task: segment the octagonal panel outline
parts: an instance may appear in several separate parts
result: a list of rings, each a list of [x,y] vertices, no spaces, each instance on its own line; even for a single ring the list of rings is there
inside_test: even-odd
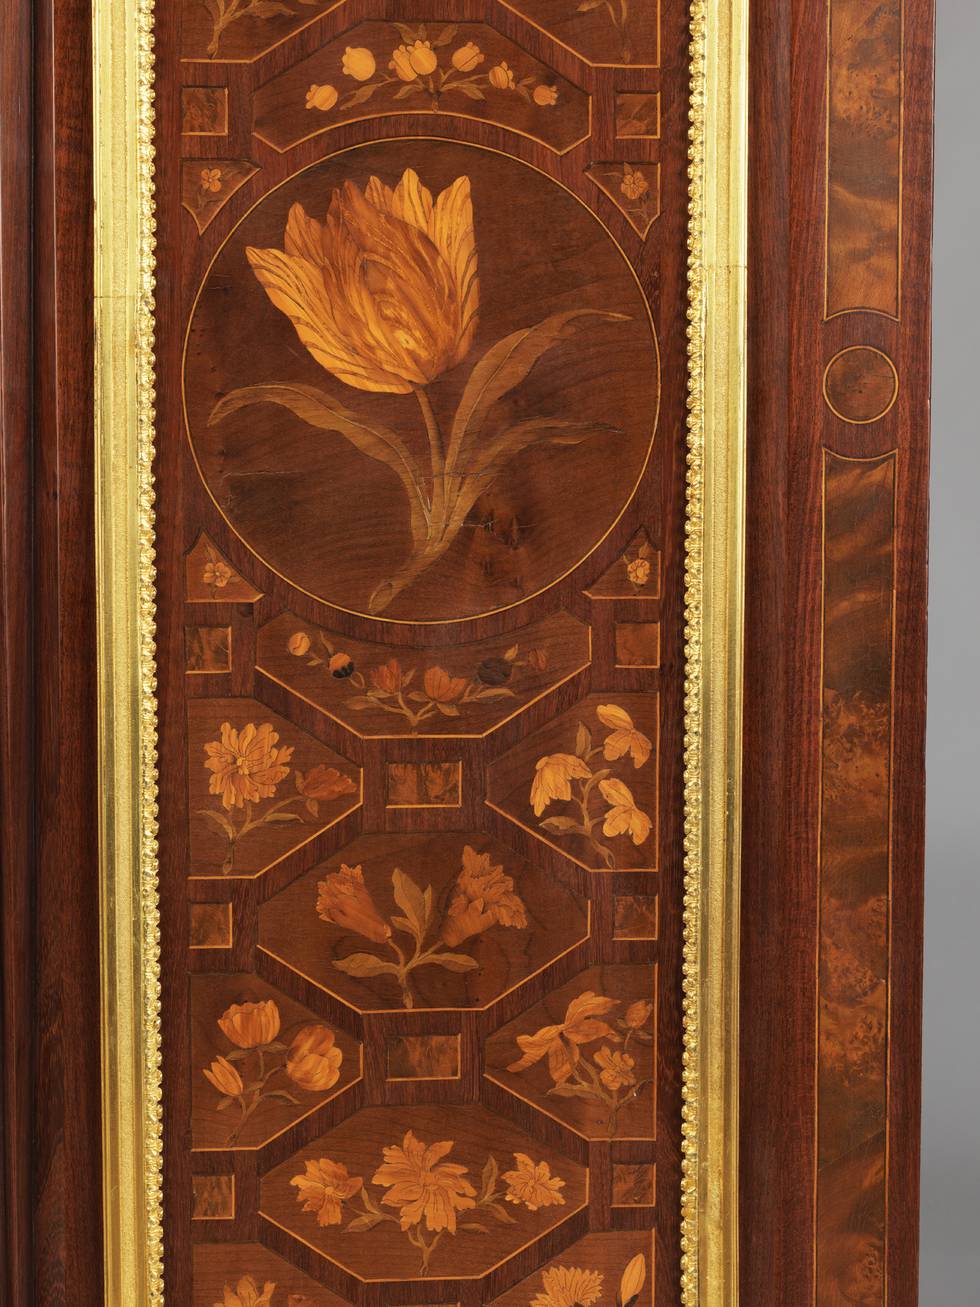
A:
[[[555,1256],[548,1259],[511,1287],[488,1301],[489,1307],[525,1307],[542,1296],[551,1301],[544,1284],[544,1273],[559,1266],[584,1268],[599,1272],[605,1280],[606,1290],[599,1301],[607,1301],[611,1291],[620,1283],[627,1264],[638,1253],[644,1256],[644,1280],[635,1300],[635,1307],[655,1307],[656,1229],[622,1229],[589,1231]]]
[[[566,50],[583,64],[591,68],[653,70],[662,68],[663,29],[662,12],[662,0],[656,0],[656,58],[654,62],[633,62],[628,59],[610,60],[591,59],[584,54],[580,46],[573,44],[573,38],[562,39],[553,30],[531,16],[529,12],[514,0],[498,0],[502,7],[509,10],[556,45]],[[589,7],[596,9],[603,7],[601,2]],[[587,12],[584,8],[572,12]]]
[[[254,98],[252,135],[281,155],[316,137],[355,123],[410,114],[428,118],[449,117],[491,126],[534,142],[561,158],[593,136],[593,96],[541,58],[537,58],[496,26],[489,13],[479,20],[453,21],[426,18],[411,24],[393,19],[363,17],[259,87]],[[538,103],[532,96],[539,87],[553,89],[559,100],[573,92],[584,109],[583,120],[565,144],[557,144],[534,132],[493,117],[447,107],[444,95],[452,93],[452,86],[436,87],[435,79],[453,77],[471,87],[464,97],[472,103],[480,99],[492,105],[496,99],[506,107],[522,102],[539,114],[555,114],[555,102]],[[421,106],[406,98],[412,87],[425,85],[424,76],[405,81],[388,71],[389,56],[417,30],[424,28],[436,60],[445,52],[444,67],[437,67],[431,77],[437,106]],[[293,96],[304,96],[302,113],[311,129],[287,137],[272,130],[265,92],[285,85]],[[342,55],[350,48],[370,51],[371,59],[357,75],[344,73]],[[534,64],[534,72],[499,88],[489,81],[490,69],[509,69],[512,74],[524,73],[518,61]],[[450,41],[459,48],[478,47],[479,62],[460,71],[451,62]],[[383,90],[395,84],[400,103],[368,111],[374,98],[372,88]],[[366,111],[353,116],[330,119],[328,115],[356,108],[363,103]],[[314,91],[324,90],[329,107],[318,108]],[[488,44],[496,48],[488,58],[483,51]],[[336,55],[332,65],[325,63],[329,53]],[[477,82],[487,80],[486,94]],[[453,36],[445,41],[444,34],[452,30]],[[382,37],[382,29],[391,29]]]
[[[248,972],[225,973],[197,973],[189,977],[191,998],[191,1153],[257,1153],[325,1105],[347,1093],[363,1079],[364,1043],[260,977]],[[329,1070],[329,1061],[318,1059],[317,1048],[328,1056],[341,1052],[337,1082],[320,1089],[306,1090],[285,1071],[288,1050],[298,1034],[313,1027],[326,1029],[333,1037],[314,1047],[314,1059],[305,1063],[302,1073],[308,1079]],[[237,1007],[272,1003],[280,1021],[278,1032],[260,1048],[243,1046],[216,1023]],[[247,1086],[268,1073],[267,1096],[245,1118],[241,1104],[232,1096],[224,1078],[233,1073]],[[285,1119],[286,1101],[275,1096],[287,1092],[294,1100],[295,1112]],[[263,1116],[270,1123],[260,1138],[252,1137]],[[205,1069],[218,1077],[221,1088],[205,1075]]]
[[[251,1275],[259,1286],[270,1281],[277,1286],[272,1299],[273,1307],[284,1307],[295,1302],[305,1307],[353,1307],[347,1299],[311,1278],[290,1262],[261,1243],[245,1239],[233,1241],[206,1239],[193,1245],[193,1303],[210,1306],[216,1299],[228,1301],[223,1292],[226,1286],[233,1291],[245,1274]]]
[[[259,1216],[363,1284],[414,1283],[453,1280],[481,1280],[589,1207],[590,1171],[550,1145],[544,1145],[515,1124],[478,1103],[363,1107],[261,1178]],[[447,1231],[431,1254],[428,1268],[424,1270],[416,1246],[400,1233],[394,1206],[383,1203],[385,1186],[373,1183],[372,1173],[386,1160],[381,1149],[404,1148],[409,1132],[424,1146],[440,1141],[451,1146],[438,1154],[444,1164],[465,1166],[464,1180],[473,1190],[474,1208],[458,1210],[456,1234]],[[301,1187],[290,1185],[293,1179],[307,1174],[306,1163],[322,1159],[341,1164],[351,1178],[361,1178],[362,1186],[342,1202],[341,1220],[319,1227],[316,1211],[304,1211]],[[555,1188],[562,1201],[543,1204],[534,1210],[503,1196],[511,1187],[504,1174],[520,1167],[519,1155],[547,1166],[547,1180],[564,1182]],[[366,1230],[349,1231],[348,1224],[366,1214],[363,1191],[383,1218]],[[493,1218],[482,1199],[489,1179],[493,1198],[514,1221],[505,1223]],[[372,1275],[366,1263],[378,1260],[381,1249],[394,1254],[389,1275]],[[484,1225],[484,1230],[462,1230],[468,1219]],[[486,1261],[460,1265],[464,1258],[482,1254]],[[455,1265],[447,1262],[446,1253],[451,1248],[459,1255]],[[496,1161],[496,1174],[490,1177],[488,1158]],[[431,1239],[433,1235],[422,1222],[422,1238]],[[508,1142],[487,1148],[486,1139]]]
[[[451,645],[416,649],[348,638],[299,618],[287,609],[262,625],[257,634],[256,671],[262,677],[313,708],[358,739],[485,739],[588,669],[592,663],[592,626],[563,610],[500,635]],[[406,729],[360,729],[344,715],[344,697],[361,700],[389,685],[387,708],[378,707],[378,720],[389,723],[403,714],[392,710],[403,697],[405,711],[412,711],[412,696],[425,692],[427,672],[445,672],[441,686],[432,687],[435,693],[446,697],[442,710],[436,701],[416,704],[416,712],[429,712],[415,727],[406,715]],[[568,645],[576,651],[556,680],[542,680],[548,667],[536,670],[531,661],[543,652],[549,658]],[[504,704],[507,710],[480,729],[462,730],[454,723],[465,722],[467,712],[486,712],[481,704]],[[523,679],[533,687],[529,698],[516,704],[505,693]],[[351,660],[336,672],[331,670],[331,662],[345,657]],[[372,710],[363,706],[345,711],[360,715]],[[469,688],[459,692],[458,682],[465,682]],[[436,722],[445,729],[432,730]]]
[[[659,870],[660,802],[660,692],[650,691],[591,691],[558,715],[543,723],[489,763],[485,806],[577,866],[593,874],[655,873]],[[581,804],[586,802],[591,822],[591,837],[585,835],[586,813]],[[651,854],[649,861],[633,850]]]
[[[408,997],[413,1012],[484,1011],[589,940],[593,911],[568,878],[537,868],[496,837],[482,832],[363,833],[265,901],[259,908],[259,951],[360,1015],[396,1014],[407,1010]],[[497,911],[516,924],[489,920],[464,900],[463,882],[497,893]],[[432,886],[431,914],[417,950],[407,925],[412,910],[405,900],[423,901],[427,884]],[[397,948],[407,957],[426,950],[453,956],[454,965],[422,961],[399,978]],[[395,869],[416,887],[403,889],[395,900]],[[350,974],[337,965],[353,958],[358,972]],[[564,936],[549,926],[555,921],[567,922]],[[389,964],[385,971],[375,970],[367,958]],[[454,916],[451,909],[456,900],[463,910]],[[512,879],[509,889],[499,877]]]
[[[227,696],[212,698],[194,697],[187,701],[188,751],[189,879],[241,880],[258,878],[361,807],[363,800],[363,770],[358,766],[255,698]],[[301,838],[290,839],[293,828]]]
[[[234,56],[222,55],[219,46],[214,55],[210,54],[206,45],[202,54],[186,54],[182,47],[180,63],[197,63],[209,65],[246,65],[256,63],[274,50],[290,41],[323,17],[341,8],[347,0],[329,0],[308,17],[304,17],[300,9],[293,16],[302,19],[297,25],[284,34],[262,43],[251,53]],[[208,7],[202,0],[183,0],[182,9],[192,8],[207,13]],[[322,4],[322,0],[296,0],[305,5]],[[204,39],[208,38],[205,25]],[[184,21],[185,30],[187,25],[185,16]],[[251,29],[261,31],[261,27]],[[273,17],[286,17],[281,14]],[[212,27],[211,40],[214,35]]]
[[[659,971],[657,963],[601,963],[586,968],[499,1027],[485,1041],[483,1077],[537,1113],[556,1122],[579,1137],[592,1142],[653,1143],[657,1138]],[[598,1089],[621,1099],[632,1120],[646,1115],[651,1127],[646,1133],[604,1133],[614,1127],[606,1120],[590,1129],[587,1120],[611,1117],[608,1105],[596,1097],[553,1097],[558,1082],[552,1074],[547,1051],[520,1072],[508,1069],[523,1056],[516,1038],[562,1027],[573,1001],[590,994],[599,999],[615,998],[615,1007],[590,1013],[586,1019],[608,1025],[612,1033],[577,1042],[572,1038],[564,1044],[576,1047],[579,1068],[604,1049],[633,1058],[631,1071],[642,1088],[631,1103],[626,1099],[632,1087],[622,1084],[613,1091],[599,1079]],[[642,1003],[646,1017],[636,1030],[630,1030],[625,1015]],[[560,1083],[573,1086],[579,1079],[591,1083],[590,1075],[574,1073]],[[550,1089],[542,1089],[549,1078],[554,1082]],[[495,1054],[501,1065],[489,1066]],[[606,1074],[620,1069],[611,1063]],[[539,1052],[532,1044],[528,1051]],[[604,1065],[597,1061],[593,1070]]]

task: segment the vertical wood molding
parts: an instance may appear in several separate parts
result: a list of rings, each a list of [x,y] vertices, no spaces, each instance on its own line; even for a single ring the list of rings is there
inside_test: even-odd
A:
[[[779,8],[756,6],[753,15],[753,61],[767,73],[753,78],[750,282],[750,440],[746,687],[746,772],[742,1003],[747,1019],[742,1064],[742,1295],[780,1307],[836,1304],[858,1291],[880,1307],[909,1307],[917,1301],[918,1182],[925,680],[933,8],[931,0],[892,0],[879,7],[841,0],[818,5],[798,0]],[[891,916],[886,963],[890,984],[890,1018],[880,1070],[887,1075],[888,1163],[878,1203],[888,1211],[883,1247],[862,1249],[852,1227],[843,1237],[832,1233],[840,1218],[817,1183],[818,956],[821,789],[823,450],[850,460],[878,460],[893,454],[899,477],[893,538],[895,627],[891,769]],[[866,194],[845,162],[868,147],[902,163],[890,196]],[[860,59],[827,42],[844,30],[861,43]],[[874,570],[870,538],[853,561],[859,575]],[[827,269],[841,293],[825,299]],[[825,1044],[839,1037],[825,1022]],[[857,1042],[839,1054],[857,1056]]]
[[[33,571],[32,518],[33,459],[32,258],[32,76],[30,11],[26,4],[10,5],[0,50],[0,962],[0,1057],[0,1115],[4,1124],[0,1144],[0,1292],[7,1302],[29,1302],[32,1272],[32,1066],[35,1001],[32,911],[34,883],[34,707],[32,589]]]
[[[98,902],[95,737],[94,529],[92,511],[92,331],[91,14],[85,0],[45,0],[33,6],[35,95],[34,317],[35,403],[35,623],[37,828],[35,921],[37,937],[34,1196],[34,1288],[29,1301],[39,1307],[98,1303],[102,1295],[101,1185],[97,1160],[101,1146],[99,1052]]]

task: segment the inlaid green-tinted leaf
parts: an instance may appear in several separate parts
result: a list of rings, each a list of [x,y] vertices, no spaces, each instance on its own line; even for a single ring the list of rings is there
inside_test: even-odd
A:
[[[566,1082],[555,1086],[547,1091],[549,1096],[568,1097],[576,1097],[586,1099],[592,1099],[596,1096],[594,1090],[586,1086]]]
[[[411,921],[405,917],[399,914],[394,914],[389,919],[392,926],[414,936],[416,933],[415,927]]]
[[[233,390],[214,406],[207,423],[212,426],[245,407],[259,403],[270,403],[286,408],[311,426],[340,434],[363,454],[390,467],[400,479],[409,502],[413,538],[420,539],[425,532],[423,481],[415,459],[396,433],[383,426],[368,424],[356,413],[346,408],[330,394],[315,387],[297,383],[254,385]]]
[[[524,380],[541,357],[560,342],[573,334],[586,319],[627,320],[629,315],[593,309],[574,309],[553,314],[535,325],[510,334],[488,349],[475,365],[463,391],[452,427],[448,449],[447,465],[450,471],[469,471],[469,451],[478,451],[483,424],[496,403]],[[499,461],[496,454],[489,461]]]
[[[502,1205],[495,1203],[484,1204],[484,1210],[488,1211],[493,1214],[499,1223],[504,1224],[517,1224],[515,1219]]]
[[[427,922],[424,897],[421,890],[410,877],[396,867],[392,874],[393,893],[396,904],[401,908],[411,925],[411,929],[420,940],[425,933]]]
[[[248,17],[269,18],[277,16],[293,16],[293,11],[290,6],[278,0],[253,0],[242,16]]]
[[[482,1172],[481,1200],[486,1200],[494,1191],[499,1173],[499,1166],[494,1156],[490,1154],[487,1159]]]
[[[486,97],[480,88],[470,83],[453,84],[446,88],[446,93],[454,92],[458,92],[473,100],[481,101],[485,101]]]
[[[235,835],[234,827],[230,821],[224,814],[212,809],[197,809],[196,814],[206,818],[219,827],[222,831],[229,839],[233,839]]]
[[[586,758],[591,750],[592,746],[592,736],[586,724],[579,722],[576,735],[575,752],[581,758]]]
[[[398,969],[396,965],[366,953],[356,953],[342,959],[334,959],[333,964],[336,968],[354,977],[361,978],[371,977],[386,974],[397,974]]]
[[[361,86],[349,94],[344,103],[344,108],[350,108],[364,103],[373,96],[375,92],[379,87],[379,83],[366,83]]]
[[[448,970],[455,972],[463,972],[475,969],[479,966],[476,960],[466,955],[451,953],[440,953],[426,959],[426,965],[432,964],[441,966]]]
[[[361,1232],[373,1229],[383,1218],[377,1215],[364,1215],[354,1219],[347,1225],[346,1230],[349,1232]]]
[[[568,817],[554,816],[542,820],[539,824],[542,828],[552,833],[560,835],[581,832],[581,826],[576,820]]]

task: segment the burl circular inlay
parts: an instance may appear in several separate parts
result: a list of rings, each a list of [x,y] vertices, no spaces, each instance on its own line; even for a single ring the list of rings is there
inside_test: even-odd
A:
[[[891,409],[898,395],[899,385],[898,375],[893,363],[881,350],[868,346],[854,346],[841,351],[828,364],[824,378],[824,395],[829,408],[842,420],[854,424],[865,424],[879,420]]]

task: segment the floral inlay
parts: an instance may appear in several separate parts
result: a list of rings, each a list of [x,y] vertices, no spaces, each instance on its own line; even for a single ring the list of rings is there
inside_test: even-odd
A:
[[[636,593],[641,592],[648,584],[651,578],[654,551],[648,539],[644,536],[636,547],[627,551],[623,558],[629,583]]]
[[[485,52],[472,40],[459,40],[457,24],[431,29],[424,24],[415,27],[399,22],[392,24],[392,36],[384,50],[348,46],[343,52],[336,78],[343,89],[345,78],[355,84],[350,90],[338,90],[333,84],[312,85],[306,95],[306,109],[343,112],[367,102],[380,92],[387,93],[391,101],[408,101],[406,108],[440,110],[446,97],[459,97],[474,101],[486,101],[489,94],[515,95],[542,109],[558,103],[558,87],[541,80],[535,73],[522,75],[503,60],[487,68]]]
[[[275,1282],[265,1282],[261,1289],[253,1276],[245,1275],[234,1286],[225,1284],[221,1301],[215,1303],[213,1307],[271,1307],[276,1286]]]
[[[298,12],[293,4],[310,7],[318,0],[296,0],[292,3],[287,3],[283,0],[202,0],[212,20],[212,35],[206,52],[211,59],[218,55],[223,34],[233,24],[245,18],[265,20],[280,16],[294,17]]]
[[[481,290],[469,177],[461,175],[435,198],[410,168],[394,189],[372,176],[363,191],[351,180],[334,192],[324,222],[308,215],[300,203],[290,209],[282,249],[246,248],[249,265],[274,306],[290,320],[302,345],[325,371],[353,390],[414,396],[426,434],[427,458],[420,461],[402,435],[350,411],[330,392],[301,383],[251,385],[231,392],[211,410],[212,426],[244,406],[262,402],[282,405],[312,427],[339,433],[365,457],[385,464],[400,480],[409,514],[412,553],[392,575],[380,579],[369,596],[368,611],[378,614],[447,552],[477,501],[508,464],[533,445],[575,445],[610,428],[601,423],[533,413],[516,416],[510,404],[500,415],[496,405],[518,388],[541,358],[587,325],[594,331],[598,321],[625,321],[629,315],[590,308],[568,308],[503,337],[474,362],[448,431],[442,431],[428,389],[469,357],[479,319]]]
[[[226,721],[221,728],[220,739],[205,744],[205,768],[210,772],[209,793],[219,798],[221,806],[197,810],[198,814],[210,820],[226,837],[228,846],[222,869],[224,875],[233,871],[236,848],[242,839],[262,826],[300,822],[305,818],[292,808],[298,804],[314,820],[318,815],[320,802],[357,793],[358,788],[352,779],[334,768],[319,764],[306,773],[293,770],[295,793],[265,806],[267,801],[275,798],[278,787],[290,773],[293,746],[279,744],[279,734],[270,723],[248,723],[239,730]]]
[[[313,1214],[319,1226],[343,1224],[347,1232],[369,1231],[385,1221],[396,1225],[419,1254],[419,1270],[424,1274],[429,1270],[431,1259],[443,1237],[463,1232],[487,1233],[489,1228],[480,1218],[492,1218],[503,1225],[516,1223],[506,1203],[532,1211],[546,1205],[564,1205],[564,1179],[551,1175],[550,1166],[519,1153],[514,1154],[515,1169],[501,1174],[496,1157],[488,1155],[477,1188],[466,1164],[446,1160],[456,1144],[451,1139],[427,1144],[408,1129],[400,1143],[382,1148],[382,1161],[369,1182],[385,1191],[379,1198],[369,1188],[364,1177],[350,1175],[345,1165],[326,1158],[306,1160],[304,1173],[290,1179],[305,1212]],[[345,1209],[351,1203],[353,1216]]]
[[[530,803],[538,818],[554,803],[568,804],[572,810],[568,814],[548,816],[538,823],[542,829],[558,837],[582,835],[608,868],[616,868],[616,856],[612,849],[601,841],[597,831],[609,839],[626,834],[637,847],[647,841],[652,829],[652,819],[638,805],[630,788],[615,772],[615,768],[598,765],[600,759],[613,764],[631,762],[634,770],[644,767],[651,757],[652,741],[638,729],[626,709],[610,703],[597,707],[598,720],[608,730],[604,740],[596,745],[587,724],[580,721],[577,729],[574,753],[555,753],[538,758],[530,791]]]
[[[384,948],[387,953],[358,952],[333,960],[333,966],[354,978],[390,977],[399,990],[403,1006],[409,1010],[415,1004],[410,975],[421,966],[438,966],[454,972],[474,971],[479,965],[469,954],[456,951],[463,943],[494,927],[527,928],[528,921],[524,903],[502,866],[493,864],[489,853],[481,853],[468,845],[463,848],[462,865],[443,915],[436,915],[431,884],[422,890],[412,878],[396,867],[391,878],[393,901],[399,911],[383,917],[364,881],[363,868],[344,865],[319,882],[316,910],[323,921],[343,927]]]
[[[631,1042],[652,1045],[651,1019],[654,1011],[652,1002],[641,1000],[633,1001],[612,1025],[607,1019],[621,1001],[587,990],[569,1002],[563,1022],[542,1027],[534,1034],[518,1035],[516,1041],[522,1055],[506,1067],[509,1072],[519,1074],[546,1058],[552,1086],[547,1092],[549,1096],[583,1099],[601,1106],[605,1111],[608,1137],[614,1137],[620,1110],[637,1099],[654,1081],[638,1076],[635,1059],[629,1052]],[[587,1054],[582,1051],[586,1045],[597,1045]]]
[[[545,649],[535,648],[522,652],[519,644],[512,645],[502,655],[485,657],[469,674],[457,675],[436,663],[407,667],[394,657],[363,670],[357,666],[352,655],[329,639],[325,632],[316,628],[312,635],[306,630],[296,630],[286,643],[292,656],[303,659],[308,667],[322,667],[331,678],[345,682],[353,692],[345,705],[352,710],[392,714],[404,718],[413,732],[435,714],[454,719],[465,715],[467,705],[517,696],[508,683],[518,678],[523,668],[541,673],[549,663]]]
[[[279,1101],[299,1106],[301,1100],[292,1092],[294,1088],[310,1094],[325,1092],[338,1082],[344,1056],[331,1029],[323,1023],[298,1024],[287,1038],[281,1039],[281,1014],[276,1001],[270,999],[232,1004],[216,1023],[231,1047],[218,1055],[201,1072],[219,1095],[218,1111],[237,1106],[239,1115],[226,1141],[229,1147],[236,1143],[245,1124],[266,1104]]]
[[[548,1268],[541,1274],[542,1290],[531,1299],[530,1307],[593,1307],[602,1299],[604,1276],[598,1271],[577,1267],[557,1265]],[[634,1307],[646,1281],[646,1260],[643,1254],[636,1254],[627,1265],[621,1278],[615,1300],[615,1307]]]

